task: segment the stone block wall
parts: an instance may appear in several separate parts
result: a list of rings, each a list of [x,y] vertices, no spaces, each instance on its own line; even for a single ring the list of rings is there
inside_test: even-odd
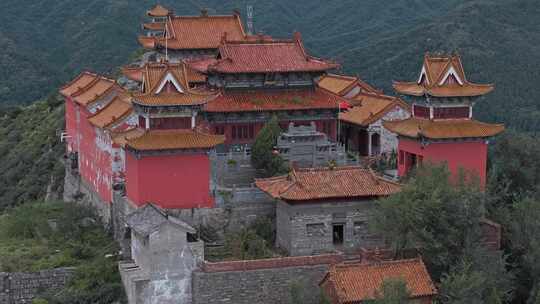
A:
[[[382,239],[371,233],[368,228],[374,202],[365,201],[320,203],[291,205],[281,201],[277,203],[277,230],[276,245],[287,250],[291,256],[299,256],[326,253],[338,250],[351,253],[362,247],[367,248],[382,246]],[[343,245],[333,245],[333,225],[343,225]]]
[[[319,303],[320,291],[318,284],[327,272],[330,265],[344,261],[341,254],[316,256],[279,258],[249,261],[238,261],[214,263],[204,263],[199,271],[193,272],[193,304],[215,304],[219,303],[244,304],[258,303],[263,304],[283,304],[291,302],[291,289],[296,286],[306,304]]]
[[[73,268],[57,268],[55,269],[45,270],[37,272],[19,273],[0,273],[0,304],[8,304],[31,303],[32,299],[39,295],[41,293],[58,291],[64,288],[67,283],[74,273],[75,269]]]

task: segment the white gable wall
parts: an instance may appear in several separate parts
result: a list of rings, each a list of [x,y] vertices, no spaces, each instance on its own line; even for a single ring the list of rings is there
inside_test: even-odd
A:
[[[410,113],[402,108],[397,106],[390,111],[380,119],[375,122],[369,126],[369,130],[377,131],[380,135],[380,143],[381,153],[390,153],[397,150],[398,143],[397,134],[391,132],[382,126],[383,121],[398,120],[406,119],[410,117]]]

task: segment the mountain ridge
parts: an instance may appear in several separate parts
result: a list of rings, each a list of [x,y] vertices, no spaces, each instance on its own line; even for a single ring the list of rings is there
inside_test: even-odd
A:
[[[310,53],[336,60],[344,65],[341,72],[360,75],[364,80],[392,94],[391,81],[416,79],[425,51],[458,52],[462,55],[466,71],[471,81],[496,84],[496,90],[477,105],[475,114],[479,119],[494,122],[505,122],[509,127],[532,133],[540,131],[540,105],[535,99],[540,93],[534,84],[540,77],[540,59],[530,55],[540,52],[540,10],[533,0],[481,0],[433,2],[428,0],[400,1],[373,1],[335,0],[319,3],[301,0],[293,2],[280,0],[271,3],[260,1],[219,1],[215,0],[180,2],[166,0],[161,3],[174,9],[177,14],[198,14],[201,7],[211,8],[209,13],[229,13],[235,8],[245,8],[248,3],[254,5],[254,22],[256,30],[278,37],[290,37],[295,30],[299,30]],[[0,75],[0,103],[24,104],[43,97],[85,69],[107,74],[115,74],[120,65],[127,64],[129,55],[139,49],[136,39],[146,12],[155,2],[145,0],[135,3],[127,1],[99,0],[88,2],[36,0],[28,3],[12,0],[5,0],[0,6],[0,17],[5,21],[0,28],[0,44],[5,45],[0,64],[4,71]]]

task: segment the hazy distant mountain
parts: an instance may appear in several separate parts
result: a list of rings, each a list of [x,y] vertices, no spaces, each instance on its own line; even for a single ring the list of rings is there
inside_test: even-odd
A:
[[[540,81],[540,8],[534,0],[475,0],[471,1],[395,0],[338,0],[324,1],[290,0],[260,1],[168,1],[160,2],[174,8],[178,14],[197,14],[201,7],[210,8],[210,13],[227,13],[238,7],[244,13],[247,4],[253,5],[255,13],[255,29],[275,36],[289,36],[295,30],[301,31],[306,44],[313,54],[335,59],[342,63],[344,72],[358,74],[367,81],[390,92],[392,79],[416,79],[424,51],[457,51],[462,55],[470,80],[497,83],[496,91],[478,104],[476,114],[479,118],[494,121],[503,121],[521,130],[540,131],[540,90],[537,85]],[[136,40],[145,11],[157,1],[100,0],[86,1],[62,0],[57,1],[45,0],[22,1],[2,0],[0,7],[0,103],[29,103],[45,95],[83,69],[113,74],[119,65],[126,63],[129,57],[138,47]]]

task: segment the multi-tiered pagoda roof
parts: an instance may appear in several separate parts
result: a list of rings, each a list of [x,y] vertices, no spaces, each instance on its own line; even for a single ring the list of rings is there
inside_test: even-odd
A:
[[[491,92],[494,88],[494,84],[477,84],[467,81],[460,57],[457,55],[437,55],[425,54],[423,65],[421,72],[417,81],[413,82],[394,82],[393,87],[399,93],[406,95],[420,96],[449,97],[468,97],[481,96]]]
[[[204,104],[215,97],[215,93],[207,90],[196,90],[192,88],[196,83],[204,82],[205,76],[188,68],[182,63],[164,63],[149,63],[142,67],[123,68],[124,74],[129,78],[141,83],[141,92],[133,93],[134,103],[145,106],[181,106],[200,105]],[[166,86],[171,86],[172,90],[167,90]]]
[[[387,129],[402,136],[412,138],[447,139],[481,138],[494,136],[504,131],[504,124],[490,124],[477,121],[472,118],[472,99],[477,98],[490,92],[495,88],[493,84],[477,84],[469,82],[466,77],[460,57],[456,55],[438,55],[426,54],[418,80],[414,82],[394,82],[394,87],[397,92],[406,95],[416,97],[413,107],[413,116],[409,119],[398,121],[388,121],[383,124]],[[424,100],[419,98],[425,96]]]

